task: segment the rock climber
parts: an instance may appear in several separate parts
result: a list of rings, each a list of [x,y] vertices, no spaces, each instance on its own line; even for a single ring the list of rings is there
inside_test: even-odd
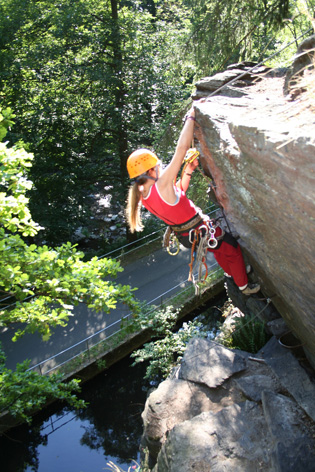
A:
[[[147,149],[138,149],[129,156],[127,162],[127,168],[130,178],[135,180],[128,193],[126,212],[127,221],[131,232],[143,230],[141,218],[141,204],[150,212],[166,223],[176,235],[181,244],[187,247],[191,247],[199,233],[207,232],[209,244],[206,249],[213,253],[216,260],[227,276],[231,277],[244,295],[250,295],[258,292],[261,287],[257,284],[249,284],[248,278],[240,246],[233,236],[216,225],[215,229],[210,218],[201,211],[186,195],[192,174],[198,165],[198,159],[196,158],[186,166],[181,179],[175,184],[176,179],[187,152],[192,142],[194,132],[195,114],[193,106],[188,113],[177,143],[176,150],[170,163],[164,168],[155,153]]]

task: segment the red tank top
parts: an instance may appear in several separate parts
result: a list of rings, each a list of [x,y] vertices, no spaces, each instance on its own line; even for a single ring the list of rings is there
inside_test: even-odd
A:
[[[190,199],[189,200],[184,191],[175,188],[175,192],[178,197],[176,202],[172,204],[167,203],[161,196],[155,183],[150,189],[149,193],[146,198],[142,197],[142,203],[146,209],[169,225],[179,225],[188,221],[197,214],[197,208]]]

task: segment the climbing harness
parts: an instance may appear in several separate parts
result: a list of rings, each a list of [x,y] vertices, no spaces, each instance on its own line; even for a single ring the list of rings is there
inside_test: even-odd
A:
[[[168,226],[163,237],[163,245],[171,256],[178,255],[180,248],[180,242],[177,236],[188,232],[188,239],[191,249],[191,256],[189,265],[190,269],[188,279],[194,283],[196,295],[200,294],[198,283],[202,278],[202,268],[205,267],[205,275],[203,280],[205,281],[208,275],[208,269],[206,259],[208,249],[215,250],[218,246],[218,239],[222,239],[225,233],[221,228],[222,233],[218,238],[215,236],[217,225],[206,215],[202,214],[201,210],[191,219],[181,224]],[[198,150],[194,147],[192,141],[192,147],[188,150],[184,159],[184,164],[181,175],[181,180],[189,163],[192,163],[200,154]],[[196,280],[193,275],[193,270],[194,262],[198,268],[198,275]],[[200,171],[204,178],[207,177]]]
[[[180,249],[180,243],[177,237],[176,233],[181,233],[186,232],[194,228],[199,224],[202,223],[205,216],[197,214],[188,221],[183,223],[179,225],[172,225],[168,226],[164,233],[163,238],[163,245],[167,250],[168,253],[173,256],[178,254]]]

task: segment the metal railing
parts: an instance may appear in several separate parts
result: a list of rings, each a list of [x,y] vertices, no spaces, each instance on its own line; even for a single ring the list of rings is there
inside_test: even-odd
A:
[[[123,330],[121,327],[122,323],[131,321],[133,314],[129,313],[120,319],[87,337],[69,347],[31,367],[27,370],[37,370],[40,374],[45,375],[54,371],[77,359],[81,362],[82,357],[85,356],[88,361],[91,362],[97,360],[92,349],[108,340]],[[190,282],[188,286],[187,281],[181,282],[148,302],[144,303],[146,307],[152,306],[152,309],[148,313],[157,309],[157,305],[161,306],[167,302],[170,303],[174,298],[182,295],[193,286]],[[209,266],[209,274],[215,275],[217,273],[221,270],[217,263],[215,262]],[[183,285],[184,282],[185,286],[183,290],[178,291],[178,288]]]
[[[37,370],[41,375],[48,374],[74,360],[86,354],[87,358],[92,358],[92,354],[91,349],[94,348],[104,341],[108,341],[112,336],[120,332],[122,322],[128,322],[132,317],[132,313],[128,313],[120,319],[96,332],[80,341],[29,368],[28,370]],[[144,246],[153,242],[161,238],[161,234],[165,231],[164,227],[137,240],[137,241],[126,244],[99,257],[99,259],[110,257],[117,259],[124,257],[135,251],[140,250]],[[181,291],[177,290],[183,283],[186,284],[187,280],[176,285],[147,303],[146,306],[149,306],[158,301],[159,306],[184,292],[188,289],[186,287]],[[221,209],[213,208],[206,213],[213,218],[217,218],[217,212]],[[212,273],[214,273],[219,269],[215,262],[209,269],[216,267]],[[15,302],[10,303],[3,309],[8,309],[15,305]],[[12,297],[8,297],[0,300],[0,303],[10,299]],[[170,294],[176,290],[176,294],[170,296]],[[112,256],[117,252],[119,254],[115,257]],[[33,298],[33,296],[29,296],[26,300]],[[142,242],[140,246],[138,242]]]

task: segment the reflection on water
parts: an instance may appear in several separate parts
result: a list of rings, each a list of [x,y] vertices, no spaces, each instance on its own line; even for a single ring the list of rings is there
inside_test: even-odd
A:
[[[142,432],[141,412],[143,411],[148,385],[144,385],[145,366],[141,365],[131,367],[132,360],[125,359],[85,384],[82,389],[82,396],[89,404],[88,408],[78,411],[55,405],[39,415],[34,420],[31,427],[26,426],[8,431],[5,436],[0,438],[1,462],[1,471],[6,472],[94,472],[103,471],[108,461],[112,461],[127,470],[131,463],[132,459],[139,461],[139,444]]]
[[[1,465],[1,472],[103,472],[107,462],[112,461],[127,471],[133,460],[139,461],[139,445],[142,432],[142,422],[141,417],[149,386],[143,379],[146,367],[143,363],[131,368],[133,360],[126,358],[82,386],[82,396],[89,404],[88,408],[78,411],[56,405],[48,408],[34,419],[31,427],[26,426],[8,431],[5,436],[0,437]],[[202,306],[193,314],[188,315],[190,319],[200,315],[202,323],[214,334],[217,329],[217,324],[222,318],[221,308],[227,297],[221,295],[212,300],[212,306]]]

